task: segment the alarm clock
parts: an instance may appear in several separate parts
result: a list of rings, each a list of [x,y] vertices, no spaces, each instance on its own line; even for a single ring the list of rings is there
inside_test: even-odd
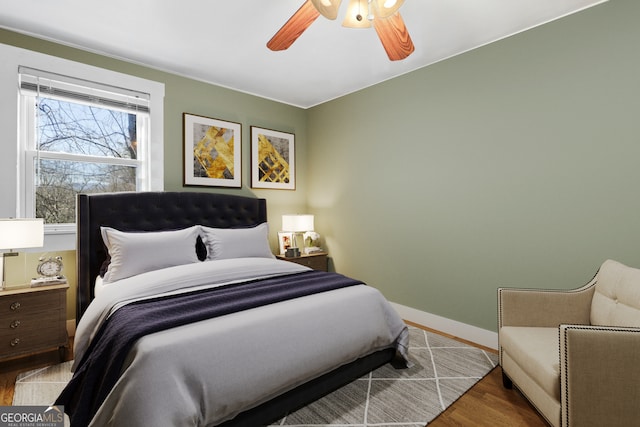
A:
[[[55,257],[40,257],[39,262],[37,266],[37,271],[40,276],[47,278],[52,278],[61,276],[63,267],[62,258],[60,255]]]

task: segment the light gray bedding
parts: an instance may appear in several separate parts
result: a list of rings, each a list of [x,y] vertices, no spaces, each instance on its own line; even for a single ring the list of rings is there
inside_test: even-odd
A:
[[[407,327],[380,292],[369,286],[357,285],[349,287],[286,301],[207,320],[149,335],[139,340],[129,354],[120,378],[92,421],[91,426],[213,426],[310,380],[350,362],[384,348],[396,347],[405,358],[408,339]],[[307,268],[286,261],[255,259],[212,261],[215,272],[195,271],[196,280],[180,269],[151,276],[150,283],[141,285],[136,281],[128,282],[132,289],[113,288],[118,282],[103,290],[84,315],[79,328],[77,361],[85,350],[100,322],[125,301],[148,297],[156,290],[163,292],[175,292],[195,286],[212,286],[258,277],[286,274]],[[179,277],[177,289],[169,284],[173,275]]]

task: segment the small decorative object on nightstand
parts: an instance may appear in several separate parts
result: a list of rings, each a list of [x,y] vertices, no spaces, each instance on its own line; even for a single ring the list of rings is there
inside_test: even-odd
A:
[[[320,236],[317,232],[313,231],[308,231],[303,234],[304,244],[304,253],[306,254],[321,253],[325,251],[319,246]]]
[[[39,263],[37,267],[37,271],[40,276],[31,280],[31,286],[33,287],[60,284],[67,284],[67,279],[62,274],[63,265],[61,256],[54,257],[42,257],[39,259]]]
[[[288,257],[280,255],[275,255],[279,259],[284,260],[292,262],[309,267],[315,270],[324,271],[328,271],[328,262],[327,253],[321,252],[322,253],[305,254],[295,257]]]
[[[7,359],[58,348],[61,359],[68,344],[68,338],[66,328],[66,293],[69,286],[65,284],[60,285],[44,286],[34,288],[26,286],[0,291],[0,360]]]

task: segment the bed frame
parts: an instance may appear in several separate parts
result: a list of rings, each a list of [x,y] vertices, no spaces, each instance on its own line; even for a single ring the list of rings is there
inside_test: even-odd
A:
[[[181,229],[197,224],[219,228],[228,228],[254,226],[267,221],[266,199],[262,199],[223,194],[194,192],[134,192],[100,194],[79,194],[77,198],[77,266],[78,272],[76,317],[78,322],[94,296],[94,281],[108,255],[100,234],[100,226],[107,226],[123,231],[156,231]],[[395,349],[385,349],[346,365],[304,384],[257,407],[244,412],[222,425],[226,427],[269,424],[360,377],[392,360],[395,355]]]

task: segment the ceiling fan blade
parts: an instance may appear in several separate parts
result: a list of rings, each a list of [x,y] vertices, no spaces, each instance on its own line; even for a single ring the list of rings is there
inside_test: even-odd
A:
[[[394,61],[404,59],[410,55],[415,49],[413,43],[403,20],[398,11],[397,12],[387,18],[376,17],[373,21],[374,27],[383,46],[390,60]]]
[[[267,47],[274,51],[287,50],[297,39],[315,20],[320,14],[310,0],[306,0],[305,2],[267,43]]]

